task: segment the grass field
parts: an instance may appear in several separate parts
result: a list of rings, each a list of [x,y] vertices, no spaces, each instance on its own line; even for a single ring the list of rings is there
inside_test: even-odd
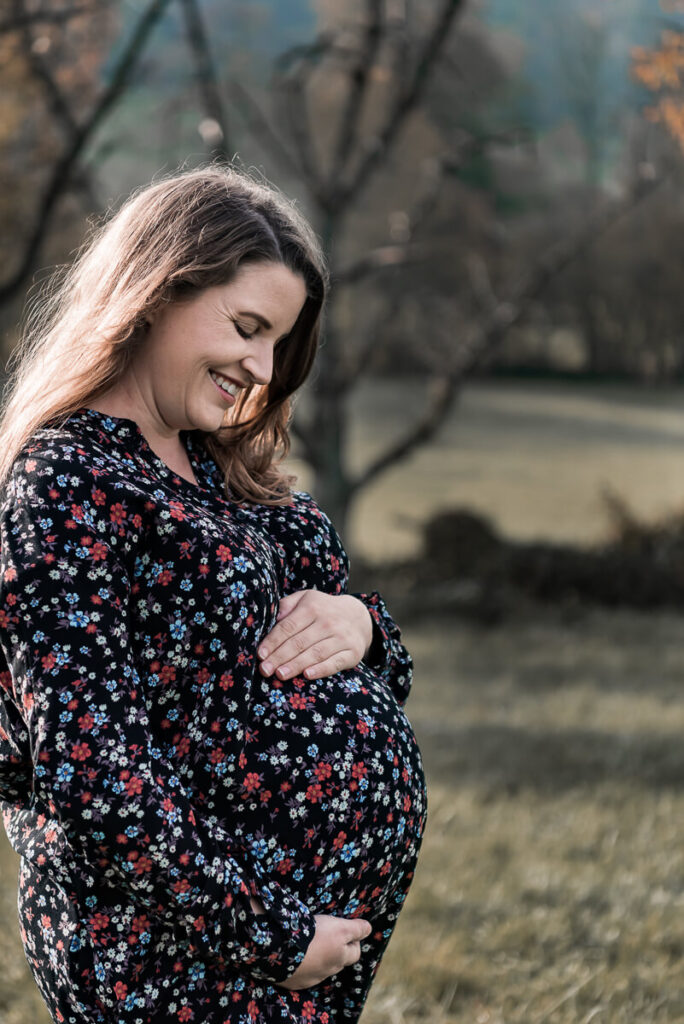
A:
[[[416,879],[365,1010],[362,1024],[615,1024],[684,1021],[684,634],[679,615],[557,609],[526,611],[493,629],[456,621],[403,626],[416,662],[416,682],[407,709],[423,750],[429,785],[428,827]],[[482,385],[464,396],[463,419],[451,422],[445,436],[462,441],[462,451],[438,445],[405,465],[403,485],[391,474],[376,494],[376,510],[360,507],[355,522],[366,541],[376,529],[375,553],[407,552],[414,536],[401,515],[419,517],[456,499],[490,513],[512,535],[591,538],[603,529],[596,487],[606,483],[621,491],[641,514],[654,514],[684,503],[684,403],[675,396],[599,395],[597,391]],[[0,842],[0,1024],[45,1024],[48,1020],[23,961],[16,924],[15,859],[3,838]],[[394,522],[389,541],[378,524]]]

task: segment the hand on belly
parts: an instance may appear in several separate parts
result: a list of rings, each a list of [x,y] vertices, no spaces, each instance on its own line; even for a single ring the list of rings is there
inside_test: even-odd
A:
[[[372,929],[369,922],[361,918],[345,918],[328,915],[315,915],[316,928],[314,936],[300,965],[286,981],[279,983],[280,987],[295,990],[308,988],[337,973],[345,967],[357,962],[361,955],[360,942],[370,934]]]
[[[316,590],[300,590],[281,599],[277,623],[259,646],[258,651],[261,673],[266,676],[275,674],[281,679],[289,679],[300,674],[310,678],[323,678],[354,667],[367,653],[372,643],[373,629],[370,613],[362,601],[351,595],[332,595]]]
[[[322,981],[360,959],[360,942],[368,936],[372,930],[369,922],[361,918],[345,918],[328,915],[315,915],[316,928],[315,933],[302,962],[293,974],[278,986],[293,990],[307,988]],[[251,909],[258,915],[266,912],[262,902],[250,896]]]

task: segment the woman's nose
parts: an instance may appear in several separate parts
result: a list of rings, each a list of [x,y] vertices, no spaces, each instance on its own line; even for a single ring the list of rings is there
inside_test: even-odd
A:
[[[272,377],[273,369],[273,344],[265,339],[255,345],[254,340],[250,343],[253,347],[248,354],[242,361],[242,365],[255,384],[264,385],[269,383]]]

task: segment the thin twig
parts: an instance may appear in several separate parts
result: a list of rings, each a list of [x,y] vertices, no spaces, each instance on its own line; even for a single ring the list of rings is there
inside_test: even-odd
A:
[[[207,117],[216,122],[221,136],[211,143],[212,153],[228,162],[231,157],[231,148],[229,140],[227,113],[221,95],[216,71],[209,44],[201,10],[196,0],[180,0],[185,21],[187,41],[194,61],[198,85]]]
[[[464,0],[443,0],[442,8],[418,59],[415,69],[406,86],[399,89],[396,99],[382,129],[373,139],[357,169],[351,177],[341,184],[335,197],[335,203],[339,206],[346,206],[365,184],[372,173],[386,156],[411,112],[421,99],[431,73],[448,38],[452,23],[464,4]]]

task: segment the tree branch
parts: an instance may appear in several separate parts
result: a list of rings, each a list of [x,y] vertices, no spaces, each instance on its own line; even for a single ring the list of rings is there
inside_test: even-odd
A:
[[[151,0],[140,19],[128,43],[116,64],[110,84],[100,98],[86,123],[76,129],[69,146],[54,166],[47,186],[40,202],[35,224],[22,257],[20,265],[11,278],[0,285],[0,303],[9,300],[21,286],[31,270],[58,200],[68,185],[71,174],[86,144],[119,98],[125,87],[150,33],[161,17],[171,0]]]
[[[367,93],[370,74],[382,42],[382,22],[383,0],[366,0],[367,20],[362,44],[359,49],[355,63],[351,70],[349,88],[342,114],[336,144],[333,150],[330,181],[328,187],[333,193],[336,185],[348,163],[358,131],[363,104]]]
[[[94,10],[92,5],[76,6],[58,9],[29,12],[24,11],[21,15],[17,14],[0,21],[0,35],[16,31],[37,24],[61,24],[77,16],[92,14]],[[100,6],[112,3],[114,0],[100,0]]]
[[[71,138],[77,129],[77,125],[68,103],[60,89],[50,69],[48,64],[34,48],[34,37],[31,30],[36,21],[27,16],[25,9],[25,0],[13,0],[15,15],[15,22],[21,25],[21,39],[24,56],[34,75],[41,84],[46,95],[48,105],[57,120],[64,127],[67,137]]]
[[[362,256],[337,270],[331,275],[333,285],[337,288],[354,284],[374,273],[384,270],[407,265],[424,260],[429,253],[426,245],[422,243],[403,243],[381,246],[369,251]]]
[[[301,173],[313,191],[321,187],[313,143],[313,133],[308,108],[307,99],[308,67],[302,62],[299,68],[290,74],[281,78],[275,94],[283,96],[286,121],[299,158]]]
[[[419,102],[431,73],[442,49],[446,43],[452,23],[464,4],[464,0],[443,0],[441,11],[417,61],[413,74],[405,88],[400,87],[393,107],[380,133],[374,137],[356,171],[346,182],[342,182],[331,199],[337,207],[347,205],[352,197],[359,192],[380,162],[387,154],[409,115]]]
[[[508,300],[498,302],[483,323],[477,325],[459,348],[453,361],[435,382],[433,399],[421,420],[407,431],[405,435],[389,447],[350,482],[352,492],[358,491],[389,467],[407,456],[416,448],[431,439],[447,418],[460,389],[463,378],[480,364],[500,345],[510,328],[520,320],[534,301],[551,280],[607,230],[632,211],[668,179],[663,178],[655,182],[643,183],[636,193],[621,202],[609,206],[591,219],[578,235],[551,246],[530,273],[524,277],[512,291]]]
[[[299,420],[295,418],[291,422],[289,426],[290,432],[302,446],[304,459],[312,468],[316,468],[317,464],[317,458],[316,451],[311,431],[304,426]]]
[[[186,27],[186,37],[195,65],[197,81],[207,117],[217,124],[216,141],[211,143],[213,154],[227,162],[231,160],[231,149],[229,141],[227,113],[220,92],[216,70],[211,54],[202,14],[196,0],[180,0]]]
[[[252,96],[237,79],[231,79],[229,85],[230,90],[248,126],[271,151],[276,158],[292,172],[298,173],[300,169],[297,161],[287,146],[272,127],[268,119]]]

